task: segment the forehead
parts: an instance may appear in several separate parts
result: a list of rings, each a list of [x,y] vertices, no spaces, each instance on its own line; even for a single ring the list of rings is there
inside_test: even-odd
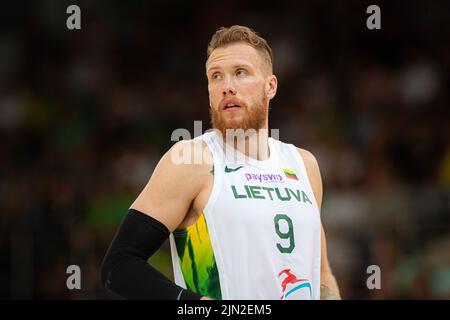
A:
[[[211,54],[206,64],[206,71],[217,68],[225,68],[231,65],[244,64],[250,65],[254,67],[258,66],[262,61],[262,57],[256,49],[249,45],[245,43],[234,43],[229,45],[215,49]]]

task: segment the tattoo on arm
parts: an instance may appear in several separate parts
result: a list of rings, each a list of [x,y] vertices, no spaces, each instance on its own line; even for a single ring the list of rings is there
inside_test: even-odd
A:
[[[210,172],[213,176],[214,174],[214,166],[213,164],[212,169]]]
[[[339,300],[341,299],[338,292],[336,292],[331,289],[327,286],[323,285],[321,285],[320,289],[320,299],[323,300]]]

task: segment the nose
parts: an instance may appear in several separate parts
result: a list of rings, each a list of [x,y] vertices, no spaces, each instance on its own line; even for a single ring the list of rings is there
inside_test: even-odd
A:
[[[234,84],[231,78],[232,77],[226,76],[225,79],[223,87],[223,95],[225,96],[229,94],[236,95],[236,89]]]

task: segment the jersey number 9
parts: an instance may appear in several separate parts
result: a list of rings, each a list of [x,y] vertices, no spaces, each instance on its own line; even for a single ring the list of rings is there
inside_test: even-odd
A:
[[[283,253],[291,253],[295,247],[295,243],[293,225],[292,221],[287,215],[283,214],[278,214],[274,217],[275,229],[275,230],[278,236],[282,239],[289,239],[289,244],[290,245],[286,246],[281,245],[283,244],[277,243],[277,247],[280,252]],[[280,225],[281,221],[283,225],[287,226],[287,231],[283,232],[280,227]],[[286,230],[286,227],[283,227],[283,230]]]

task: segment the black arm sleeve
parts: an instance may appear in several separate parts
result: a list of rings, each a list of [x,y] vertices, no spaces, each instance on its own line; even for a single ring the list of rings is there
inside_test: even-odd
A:
[[[157,220],[147,215],[136,210],[130,209],[121,224],[104,258],[101,269],[101,274],[102,282],[105,287],[121,297],[127,299],[135,299],[196,300],[201,298],[201,295],[184,289],[176,285],[157,270],[147,263],[147,259],[155,253],[169,236],[169,231],[166,226]]]

